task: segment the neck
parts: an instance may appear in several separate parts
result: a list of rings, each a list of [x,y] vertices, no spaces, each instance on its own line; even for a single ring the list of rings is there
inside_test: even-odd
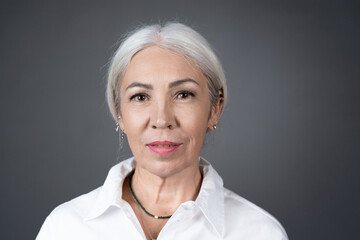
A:
[[[196,199],[201,185],[201,174],[197,163],[195,166],[189,167],[178,173],[165,177],[160,177],[151,173],[145,169],[138,166],[136,168],[132,180],[132,187],[138,199],[147,210],[157,215],[169,215],[173,214],[180,204],[184,202]]]

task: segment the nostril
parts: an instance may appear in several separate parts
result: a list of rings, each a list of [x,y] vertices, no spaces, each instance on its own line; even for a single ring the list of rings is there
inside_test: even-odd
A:
[[[173,129],[173,125],[171,124],[167,125],[163,125],[155,124],[150,127],[153,129],[159,129],[157,128],[162,129],[168,128],[169,129]]]
[[[159,111],[158,109],[154,109],[153,113],[151,116],[150,121],[150,125],[152,129],[173,129],[176,125],[175,116],[172,114],[173,113],[164,107],[161,108],[165,110],[163,110]]]

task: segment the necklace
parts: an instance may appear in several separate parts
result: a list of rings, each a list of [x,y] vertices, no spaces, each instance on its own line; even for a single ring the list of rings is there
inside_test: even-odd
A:
[[[129,185],[131,193],[134,198],[143,211],[148,215],[154,218],[159,219],[167,219],[171,217],[173,215],[163,216],[158,216],[153,214],[149,212],[145,209],[137,198],[132,188],[132,179],[134,172],[130,175],[129,181]]]
[[[149,234],[150,238],[150,240],[157,240],[157,239],[153,237],[149,228],[146,223],[144,218],[143,217],[142,211],[140,209],[139,205],[137,204],[138,211],[141,217],[142,223],[143,221],[144,226]],[[135,201],[135,198],[134,199]]]

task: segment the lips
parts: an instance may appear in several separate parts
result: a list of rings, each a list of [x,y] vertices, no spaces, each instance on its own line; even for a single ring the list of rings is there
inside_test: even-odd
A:
[[[168,141],[156,141],[145,145],[153,152],[160,155],[167,155],[172,153],[176,151],[182,144]]]

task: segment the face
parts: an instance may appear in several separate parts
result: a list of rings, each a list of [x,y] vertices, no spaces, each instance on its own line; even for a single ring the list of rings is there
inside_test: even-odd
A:
[[[213,129],[213,125],[217,123],[221,106],[211,107],[208,87],[206,78],[197,66],[175,53],[158,47],[152,46],[137,53],[130,62],[123,76],[120,88],[121,99],[119,124],[126,134],[130,147],[139,167],[159,176],[164,177],[178,173],[188,168],[197,167],[198,158],[208,128]]]

